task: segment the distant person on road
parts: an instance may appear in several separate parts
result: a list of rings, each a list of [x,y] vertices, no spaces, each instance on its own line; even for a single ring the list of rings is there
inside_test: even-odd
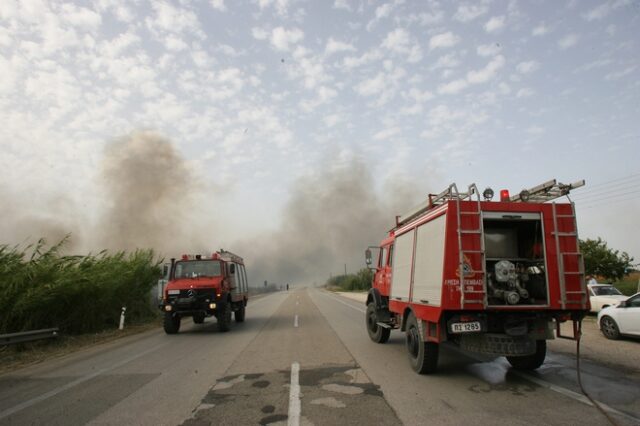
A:
[[[289,284],[286,284],[286,289],[288,292],[289,288]]]
[[[589,276],[588,278],[588,282],[586,283],[591,284],[597,284],[597,280],[593,276]]]

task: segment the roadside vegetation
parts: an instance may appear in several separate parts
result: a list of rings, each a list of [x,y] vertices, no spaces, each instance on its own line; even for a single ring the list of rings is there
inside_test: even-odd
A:
[[[628,253],[610,248],[606,242],[600,238],[592,239],[580,240],[580,250],[583,255],[586,275],[596,278],[597,282],[608,283],[613,283],[616,288],[626,295],[632,295],[638,292],[638,281],[640,278],[640,274],[633,269],[636,265],[633,257],[629,256]]]
[[[155,319],[158,314],[150,299],[150,292],[160,274],[160,261],[152,250],[139,250],[129,253],[122,252],[110,253],[103,251],[95,255],[72,256],[60,254],[68,239],[49,247],[43,239],[33,245],[23,248],[0,245],[0,334],[56,327],[64,334],[76,335],[86,333],[94,333],[116,328],[119,323],[121,308],[126,307],[126,324],[139,324]]]
[[[373,271],[367,268],[363,268],[355,274],[338,275],[329,279],[326,284],[326,287],[330,289],[335,289],[339,291],[364,291],[370,289],[371,287],[373,276]]]

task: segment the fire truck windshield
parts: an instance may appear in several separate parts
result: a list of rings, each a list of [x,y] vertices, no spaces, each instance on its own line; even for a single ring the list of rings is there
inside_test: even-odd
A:
[[[186,278],[209,277],[221,276],[221,265],[219,261],[209,260],[200,260],[198,261],[185,261],[177,262],[175,268],[175,279]]]

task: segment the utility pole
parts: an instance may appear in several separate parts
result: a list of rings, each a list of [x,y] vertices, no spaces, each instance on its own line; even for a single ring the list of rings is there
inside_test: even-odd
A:
[[[347,267],[345,262],[344,267],[344,274],[346,277],[347,273]]]

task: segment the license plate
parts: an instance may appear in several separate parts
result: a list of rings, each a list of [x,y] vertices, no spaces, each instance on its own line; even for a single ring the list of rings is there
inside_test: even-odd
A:
[[[474,322],[454,323],[451,324],[451,329],[452,333],[461,333],[474,332],[481,331],[481,325],[479,321]]]

